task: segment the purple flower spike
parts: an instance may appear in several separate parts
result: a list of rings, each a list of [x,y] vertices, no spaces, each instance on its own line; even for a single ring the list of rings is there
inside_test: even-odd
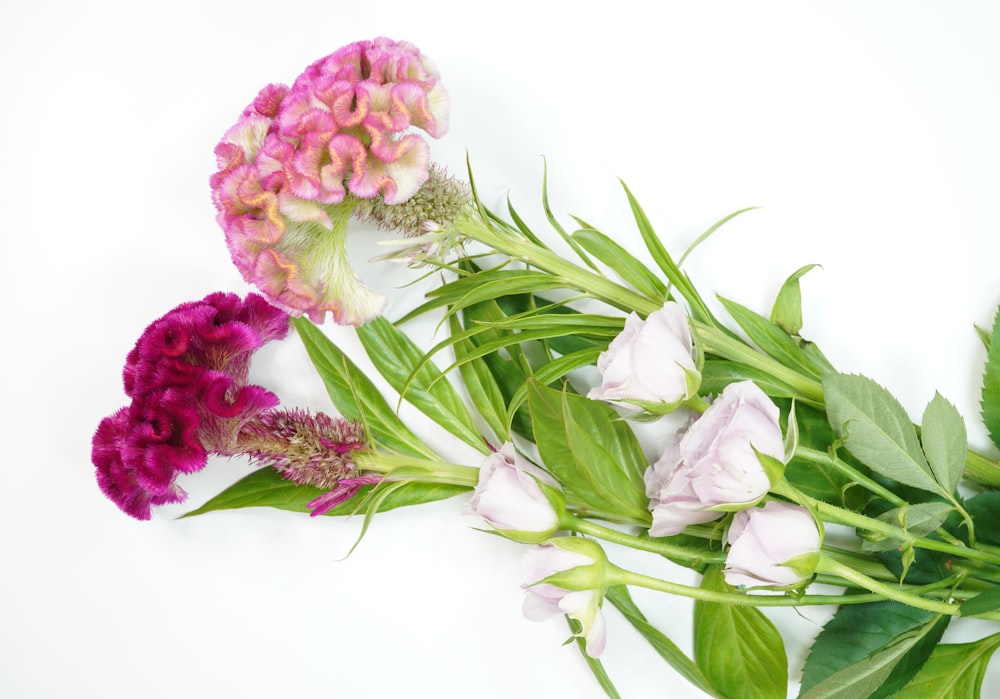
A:
[[[177,474],[202,470],[210,453],[233,455],[241,428],[251,419],[279,403],[276,396],[262,387],[247,384],[251,357],[264,343],[287,335],[288,317],[253,293],[244,300],[233,294],[215,293],[198,302],[182,304],[148,326],[127,357],[122,380],[132,403],[102,421],[93,439],[92,458],[101,490],[126,513],[139,519],[149,519],[151,506],[184,501],[185,493],[175,483]]]

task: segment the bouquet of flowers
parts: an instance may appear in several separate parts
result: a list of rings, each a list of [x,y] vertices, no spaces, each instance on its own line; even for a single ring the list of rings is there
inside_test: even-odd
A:
[[[687,255],[668,250],[627,185],[623,192],[652,266],[580,217],[568,228],[552,213],[544,186],[540,203],[551,230],[534,231],[512,205],[494,212],[478,197],[471,167],[465,180],[432,163],[426,135],[438,139],[448,130],[449,99],[434,64],[410,43],[381,38],[350,44],[313,63],[290,85],[266,85],[223,134],[210,187],[232,261],[256,291],[243,296],[221,292],[181,304],[150,324],[127,356],[122,378],[129,403],[99,423],[91,450],[99,487],[124,513],[147,520],[158,505],[183,502],[182,476],[204,469],[211,455],[247,457],[257,469],[189,514],[261,506],[320,516],[362,515],[366,527],[381,511],[462,496],[485,530],[524,548],[524,615],[536,621],[562,615],[602,690],[617,698],[613,671],[600,660],[608,638],[603,614],[621,614],[670,666],[709,697],[785,697],[790,672],[784,639],[759,608],[829,606],[837,610],[815,639],[801,672],[801,697],[979,697],[987,664],[1000,643],[1000,628],[966,644],[941,643],[945,629],[967,618],[1000,621],[1000,462],[970,449],[964,419],[945,397],[935,394],[916,420],[874,378],[838,372],[817,345],[802,337],[801,267],[785,281],[767,314],[721,297],[722,319],[682,270]],[[383,258],[424,269],[440,283],[401,318],[383,317],[386,299],[365,287],[347,260],[351,226],[358,220],[396,234]],[[269,341],[302,342],[339,415],[280,405],[273,390],[250,382],[252,355]],[[639,587],[693,600],[693,658],[648,619],[629,592]],[[478,464],[451,464],[412,431],[396,410],[404,400],[482,456]],[[1000,447],[1000,322],[979,331],[988,354],[982,377],[982,423]],[[353,326],[370,363],[395,393],[387,396],[319,326],[328,321]],[[700,574],[700,585],[681,584],[615,563],[622,546]],[[443,338],[427,349],[410,338],[405,324],[424,315],[436,318]],[[650,434],[662,448],[654,460],[645,455]],[[711,236],[740,210],[710,227],[694,245]]]

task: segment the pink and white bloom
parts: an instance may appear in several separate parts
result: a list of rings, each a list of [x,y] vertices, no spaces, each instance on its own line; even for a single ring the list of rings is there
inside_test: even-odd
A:
[[[238,122],[226,132],[216,149],[218,170],[210,180],[218,216],[233,260],[245,279],[259,288],[276,305],[294,315],[308,314],[314,322],[323,322],[328,311],[341,324],[360,324],[380,313],[386,300],[366,288],[351,268],[346,253],[346,224],[359,200],[380,197],[388,204],[403,202],[415,193],[429,176],[429,146],[409,128],[418,128],[435,138],[444,134],[448,125],[448,99],[434,66],[412,44],[380,38],[351,44],[310,65],[291,86],[267,85],[244,111]]]
[[[645,474],[646,493],[649,498],[653,517],[650,536],[667,536],[679,533],[688,525],[710,521],[722,516],[723,510],[754,506],[768,491],[771,483],[755,451],[783,462],[785,458],[778,408],[752,381],[744,381],[729,385],[701,416],[689,425],[678,442],[671,445],[657,462],[648,468]]]
[[[526,593],[522,610],[525,617],[533,621],[545,621],[553,616],[565,614],[578,621],[582,626],[581,634],[586,642],[586,653],[594,659],[602,654],[606,644],[606,626],[601,609],[604,589],[603,582],[604,568],[607,560],[600,546],[589,540],[577,537],[562,537],[528,549],[523,558],[523,587]],[[546,578],[563,573],[569,574],[561,585],[581,589],[572,589],[543,582]]]
[[[663,403],[671,406],[694,396],[701,379],[692,357],[693,347],[692,336],[686,315],[677,303],[667,301],[661,309],[650,314],[644,321],[634,312],[627,317],[623,330],[599,357],[597,366],[602,376],[602,383],[588,393],[588,398],[619,403]]]
[[[479,480],[466,509],[480,516],[494,528],[520,541],[541,541],[550,537],[558,529],[559,517],[552,503],[543,491],[541,483],[553,489],[558,487],[550,475],[517,452],[509,442],[486,458],[480,468]]]
[[[729,585],[740,587],[777,586],[794,586],[813,574],[817,564],[821,543],[820,531],[812,514],[798,505],[770,500],[761,508],[754,508],[737,512],[728,533],[729,550],[723,576]]]

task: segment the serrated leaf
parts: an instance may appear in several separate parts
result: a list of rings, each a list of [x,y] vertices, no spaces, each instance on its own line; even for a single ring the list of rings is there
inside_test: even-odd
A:
[[[891,601],[862,604],[842,605],[816,638],[804,665],[801,688],[803,694],[828,678],[872,656],[891,645],[895,639],[933,622],[936,614]],[[917,655],[909,659],[908,666],[912,669],[911,678],[930,652],[929,647],[923,655]],[[941,637],[937,630],[925,637],[932,641],[931,646]],[[856,696],[868,696],[860,693]]]
[[[879,520],[902,528],[913,537],[923,537],[938,529],[955,509],[953,505],[939,501],[931,501],[892,509],[878,516]],[[883,551],[898,547],[902,543],[900,539],[887,538],[876,541],[864,541],[861,548],[866,551]]]
[[[426,359],[423,352],[403,333],[384,318],[378,317],[357,328],[356,332],[370,360],[385,380],[410,403],[453,435],[484,453],[490,452],[477,429],[467,408],[458,394],[433,363]]]
[[[613,409],[602,403],[574,394],[546,387],[533,378],[528,383],[528,406],[541,460],[548,470],[563,484],[568,496],[575,495],[586,506],[599,512],[615,515],[639,522],[647,522],[649,517],[643,477],[647,463],[637,439],[626,422],[619,419]]]
[[[771,322],[778,326],[789,335],[796,336],[800,333],[803,324],[801,304],[801,293],[799,279],[817,265],[809,264],[799,268],[784,282],[776,298],[770,317]]]
[[[697,665],[722,696],[744,699],[785,699],[788,687],[788,665],[782,637],[770,620],[755,607],[696,600],[694,607],[694,654]],[[719,566],[712,566],[706,570],[701,587],[708,590],[729,591]]]
[[[295,512],[309,512],[307,504],[325,491],[315,487],[297,484],[284,478],[272,468],[265,467],[251,473],[227,488],[198,508],[182,516],[187,517],[199,515],[214,511],[252,507],[268,507]],[[377,511],[385,511],[401,507],[440,500],[468,491],[466,487],[446,484],[411,482],[402,483],[381,501]],[[329,511],[329,515],[354,515],[374,486],[364,486],[354,497]]]
[[[976,642],[961,644],[944,644],[937,646],[921,670],[908,685],[896,694],[892,695],[893,699],[978,699],[986,669],[993,654],[1000,645],[1000,634],[995,634]]]
[[[675,670],[689,682],[709,696],[720,697],[708,679],[693,661],[663,633],[650,623],[635,604],[625,586],[611,586],[606,591],[606,599],[619,610],[633,626],[650,644],[653,649]]]
[[[983,421],[994,445],[1000,449],[1000,307],[998,309],[990,337],[982,382],[982,399],[981,404]]]
[[[923,490],[947,495],[933,476],[921,449],[915,428],[901,405],[886,389],[864,376],[843,374],[830,374],[823,379],[823,390],[830,424],[837,436],[843,439],[846,449],[874,472],[904,484]]]
[[[858,699],[859,697],[888,696],[889,688],[882,690],[890,679],[897,667],[901,666],[905,658],[931,634],[935,634],[941,620],[933,619],[916,628],[896,635],[886,644],[882,646],[873,653],[831,674],[800,693],[799,699]]]
[[[407,428],[371,381],[323,332],[303,316],[291,321],[304,345],[311,360],[324,383],[332,401],[344,418],[360,420],[370,431],[375,444],[400,453],[427,458],[436,458],[435,454],[430,450]]]
[[[946,492],[953,494],[963,473],[968,448],[966,427],[963,419],[956,408],[937,392],[927,407],[922,418],[920,439],[928,462],[934,477]]]

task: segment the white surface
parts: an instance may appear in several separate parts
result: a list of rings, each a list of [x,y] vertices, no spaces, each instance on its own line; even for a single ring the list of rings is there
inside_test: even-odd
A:
[[[123,358],[147,323],[178,303],[217,289],[245,291],[216,226],[207,183],[217,139],[265,82],[290,82],[308,63],[350,41],[381,35],[412,40],[438,64],[453,100],[451,133],[433,145],[434,158],[461,174],[467,148],[485,198],[497,206],[508,189],[524,215],[537,222],[542,156],[548,157],[552,205],[635,243],[634,231],[616,177],[627,181],[672,249],[678,252],[716,219],[745,205],[764,207],[731,223],[692,258],[687,268],[705,294],[720,293],[766,313],[783,278],[804,263],[822,263],[803,280],[807,336],[819,342],[838,367],[871,375],[889,387],[915,416],[938,388],[974,423],[982,349],[972,323],[988,327],[1000,293],[998,225],[1000,10],[991,2],[775,3],[667,3],[652,17],[641,3],[456,3],[270,2],[75,3],[40,1],[9,6],[0,29],[4,107],[0,120],[0,190],[8,262],[3,282],[5,420],[0,532],[0,697],[246,697],[601,697],[559,621],[536,625],[521,619],[518,546],[474,531],[457,500],[379,517],[353,557],[340,561],[359,531],[360,521],[319,520],[267,510],[236,511],[177,521],[184,507],[165,508],[149,523],[133,522],[100,496],[89,463],[90,438],[98,421],[124,403],[119,376]],[[607,667],[627,699],[694,696],[610,610]],[[293,340],[261,354],[258,369],[287,402],[324,407],[326,399]],[[247,471],[241,462],[216,462],[184,483],[195,507]],[[650,615],[683,647],[690,647],[688,605],[643,594]],[[409,274],[358,262],[371,285],[389,291]],[[803,639],[815,632],[825,615],[773,616]],[[799,668],[805,650],[789,643],[792,668]],[[359,262],[373,249],[370,239],[357,241]],[[403,290],[389,313],[416,301]],[[987,444],[981,428],[974,427],[975,446]],[[995,670],[986,694],[1000,692]]]

